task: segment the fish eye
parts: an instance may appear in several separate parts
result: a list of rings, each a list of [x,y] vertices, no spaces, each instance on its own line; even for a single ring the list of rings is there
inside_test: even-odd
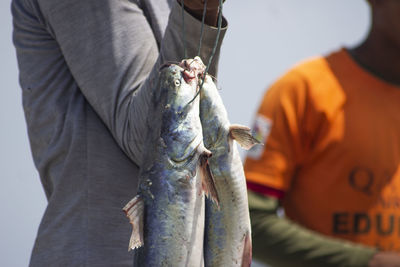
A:
[[[175,86],[180,86],[181,84],[180,80],[175,80],[174,82]]]

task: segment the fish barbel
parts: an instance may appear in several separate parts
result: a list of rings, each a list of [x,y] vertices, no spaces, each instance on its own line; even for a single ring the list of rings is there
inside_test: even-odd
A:
[[[204,147],[201,123],[199,116],[199,97],[191,102],[198,89],[198,78],[205,69],[193,70],[188,70],[177,65],[170,65],[162,68],[152,96],[152,105],[149,112],[148,127],[148,133],[144,158],[140,173],[140,178],[138,195],[129,202],[123,209],[126,213],[133,227],[129,249],[135,249],[135,266],[203,266],[204,204],[204,192],[216,201],[218,199],[208,165],[207,160],[212,154]]]
[[[203,129],[204,144],[212,153],[209,163],[219,197],[218,206],[206,200],[204,255],[205,266],[231,266],[251,266],[251,232],[246,185],[242,162],[236,146],[232,140],[236,140],[243,148],[248,149],[259,142],[253,138],[248,127],[230,124],[227,113],[217,89],[211,77],[207,75],[200,93],[200,116]],[[202,63],[200,57],[186,61],[183,65],[200,67]]]

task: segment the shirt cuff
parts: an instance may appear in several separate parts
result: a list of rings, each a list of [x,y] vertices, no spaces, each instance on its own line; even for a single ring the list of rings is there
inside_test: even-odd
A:
[[[191,14],[184,10],[182,11],[182,6],[175,0],[173,6],[171,10],[169,21],[170,26],[180,33],[181,42],[183,42],[183,34],[182,36],[183,26],[182,22],[184,19],[185,36],[186,42],[187,56],[190,58],[196,57],[200,39],[202,24],[201,20],[199,20],[191,15]],[[213,48],[214,48],[218,31],[218,28],[210,25],[204,24],[203,33],[200,56],[204,64],[208,64],[208,60]],[[217,45],[217,52],[215,57],[217,58],[218,51],[221,46],[225,34],[227,30],[228,25],[227,20],[223,17],[222,21],[222,25],[219,38]],[[212,61],[216,63],[216,59]],[[182,13],[183,11],[183,20],[182,17]]]

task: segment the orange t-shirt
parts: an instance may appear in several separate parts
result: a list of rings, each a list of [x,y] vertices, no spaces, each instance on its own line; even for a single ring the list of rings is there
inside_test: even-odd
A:
[[[385,82],[373,76],[356,64],[346,50],[342,49],[325,57],[316,58],[296,66],[280,79],[267,91],[257,114],[255,126],[256,134],[265,141],[265,145],[250,151],[245,162],[245,170],[250,190],[281,197],[285,213],[289,218],[306,227],[327,235],[350,240],[383,249],[400,251],[400,87]]]

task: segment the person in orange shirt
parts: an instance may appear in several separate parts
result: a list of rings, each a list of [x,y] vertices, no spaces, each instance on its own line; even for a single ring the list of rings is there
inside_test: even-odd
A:
[[[342,49],[323,57],[318,57],[297,65],[277,81],[266,93],[260,106],[254,123],[255,135],[264,142],[265,146],[256,146],[248,153],[245,163],[245,169],[249,193],[249,203],[253,232],[253,251],[255,258],[274,266],[400,266],[400,0],[370,0],[372,15],[372,25],[369,35],[363,43],[354,49]],[[276,215],[280,207],[285,211],[285,217]]]

